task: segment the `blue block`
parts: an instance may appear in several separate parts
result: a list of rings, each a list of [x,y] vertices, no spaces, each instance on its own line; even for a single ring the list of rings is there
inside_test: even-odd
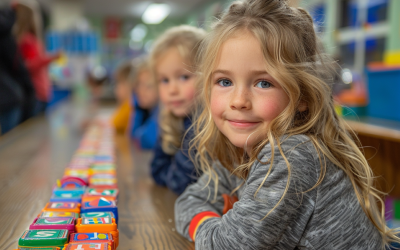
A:
[[[110,201],[103,198],[98,199],[82,203],[81,209],[81,213],[96,212],[112,212],[115,217],[117,225],[118,223],[118,209],[114,201]]]
[[[81,203],[82,197],[82,195],[78,195],[66,194],[57,195],[53,194],[50,199],[50,202],[76,202]]]
[[[68,194],[77,195],[83,195],[85,192],[86,187],[76,188],[72,189],[68,189],[60,188],[57,187],[53,189],[53,194],[56,195]]]

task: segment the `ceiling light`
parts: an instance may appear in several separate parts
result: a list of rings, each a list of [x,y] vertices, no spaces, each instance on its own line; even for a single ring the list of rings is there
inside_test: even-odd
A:
[[[139,24],[135,26],[130,33],[131,39],[134,41],[142,41],[145,37],[147,34],[147,27],[143,24]]]
[[[142,16],[142,21],[147,24],[158,24],[162,22],[168,16],[170,12],[170,8],[168,4],[150,4],[145,11]]]

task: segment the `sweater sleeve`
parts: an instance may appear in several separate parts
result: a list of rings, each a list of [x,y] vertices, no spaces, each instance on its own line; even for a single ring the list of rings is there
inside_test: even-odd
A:
[[[189,186],[181,196],[180,195],[175,204],[175,219],[177,231],[189,240],[191,240],[189,233],[189,226],[192,219],[194,217],[198,214],[205,212],[213,212],[220,216],[223,214],[224,201],[221,194],[229,194],[236,187],[230,172],[224,168],[217,162],[212,166],[213,167],[218,176],[218,188],[216,189],[212,180],[207,186],[209,178],[209,174],[203,174],[196,183]],[[214,194],[216,190],[218,194]]]
[[[294,249],[299,241],[309,220],[313,214],[317,190],[312,188],[317,183],[320,166],[315,160],[312,143],[290,138],[281,144],[283,150],[290,164],[290,184],[286,194],[281,202],[275,207],[281,198],[285,190],[289,174],[288,168],[285,160],[276,146],[273,156],[273,165],[269,177],[262,183],[271,165],[257,162],[252,166],[247,180],[243,188],[238,202],[234,204],[233,208],[220,218],[216,217],[204,221],[198,226],[195,236],[196,249]],[[179,230],[183,235],[187,236],[186,230],[194,217],[198,212],[200,206],[203,211],[212,209],[212,204],[204,198],[206,194],[194,197],[192,188],[177,201],[177,222]],[[272,153],[269,143],[262,151],[260,156],[261,162],[266,162],[271,159]],[[180,214],[182,202],[185,198],[191,211],[196,211],[192,214]],[[223,185],[224,177],[219,185]],[[254,194],[259,190],[256,196]],[[207,192],[205,188],[203,192]]]
[[[162,140],[160,136],[159,136],[157,140],[153,149],[153,153],[154,153],[153,159],[151,163],[151,172],[153,179],[157,184],[162,186],[166,186],[166,178],[168,171],[168,166],[172,165],[172,160],[173,156],[165,153],[162,148]]]

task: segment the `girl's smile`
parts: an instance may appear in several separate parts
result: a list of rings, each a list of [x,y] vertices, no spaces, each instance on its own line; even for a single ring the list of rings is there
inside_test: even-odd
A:
[[[240,129],[245,129],[255,127],[253,126],[257,126],[262,122],[255,122],[244,120],[229,120],[228,118],[229,123],[235,128]]]

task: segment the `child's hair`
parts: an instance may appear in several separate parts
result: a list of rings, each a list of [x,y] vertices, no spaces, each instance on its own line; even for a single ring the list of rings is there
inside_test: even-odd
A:
[[[136,58],[132,61],[133,69],[132,76],[132,80],[133,88],[136,88],[138,84],[139,79],[139,75],[144,72],[148,71],[150,74],[150,67],[148,57],[144,56]]]
[[[156,65],[159,58],[172,48],[176,48],[184,60],[183,65],[189,71],[194,72],[195,59],[199,45],[206,33],[202,29],[186,25],[183,25],[175,27],[169,29],[158,38],[154,44],[150,56],[150,62],[154,79],[157,79],[157,75],[155,71]],[[160,116],[160,123],[162,143],[162,148],[165,153],[173,155],[180,148],[181,144],[182,136],[184,132],[183,125],[183,119],[174,115],[161,107]]]
[[[19,0],[16,6],[16,22],[14,26],[14,33],[18,41],[22,36],[22,35],[28,32],[32,33],[37,39],[42,40],[42,29],[41,31],[42,22],[40,14],[40,7],[38,3],[34,0],[26,1],[28,0]]]
[[[252,164],[256,161],[260,161],[257,156],[266,144],[270,142],[274,156],[274,146],[278,147],[287,164],[289,176],[285,192],[274,208],[282,201],[289,187],[290,165],[281,147],[279,138],[283,135],[305,134],[311,139],[320,157],[321,173],[319,179],[312,189],[316,188],[323,180],[326,172],[326,158],[343,170],[349,178],[362,208],[367,216],[380,232],[385,243],[392,241],[399,241],[393,230],[389,230],[386,226],[384,216],[385,208],[381,197],[383,193],[374,187],[374,175],[358,146],[359,142],[356,136],[342,119],[335,112],[330,83],[333,78],[332,69],[335,63],[327,56],[322,54],[319,40],[313,28],[313,22],[310,16],[304,9],[289,7],[286,0],[248,0],[243,2],[234,2],[213,28],[202,44],[198,54],[198,64],[200,75],[199,83],[203,84],[199,99],[201,103],[194,125],[195,137],[192,142],[191,149],[197,148],[197,155],[193,161],[199,163],[200,170],[209,175],[209,182],[213,181],[217,188],[218,182],[218,177],[212,166],[212,162],[218,160],[226,168],[242,179],[246,179]],[[270,123],[266,138],[253,147],[251,155],[243,155],[243,150],[236,147],[218,130],[211,117],[210,106],[210,97],[213,71],[216,66],[221,45],[228,39],[235,35],[239,34],[244,30],[251,32],[260,43],[268,73],[279,82],[289,98],[289,103],[285,110]],[[299,105],[305,103],[308,109],[302,113],[298,109]],[[272,168],[273,159],[264,164],[270,164],[269,173],[265,176],[264,181],[268,178]],[[381,211],[378,207],[377,200],[381,203]],[[256,196],[263,183],[254,195]]]
[[[133,66],[132,61],[128,61],[123,63],[118,67],[117,68],[115,72],[115,78],[117,82],[117,83],[122,82],[130,82],[133,78]]]

